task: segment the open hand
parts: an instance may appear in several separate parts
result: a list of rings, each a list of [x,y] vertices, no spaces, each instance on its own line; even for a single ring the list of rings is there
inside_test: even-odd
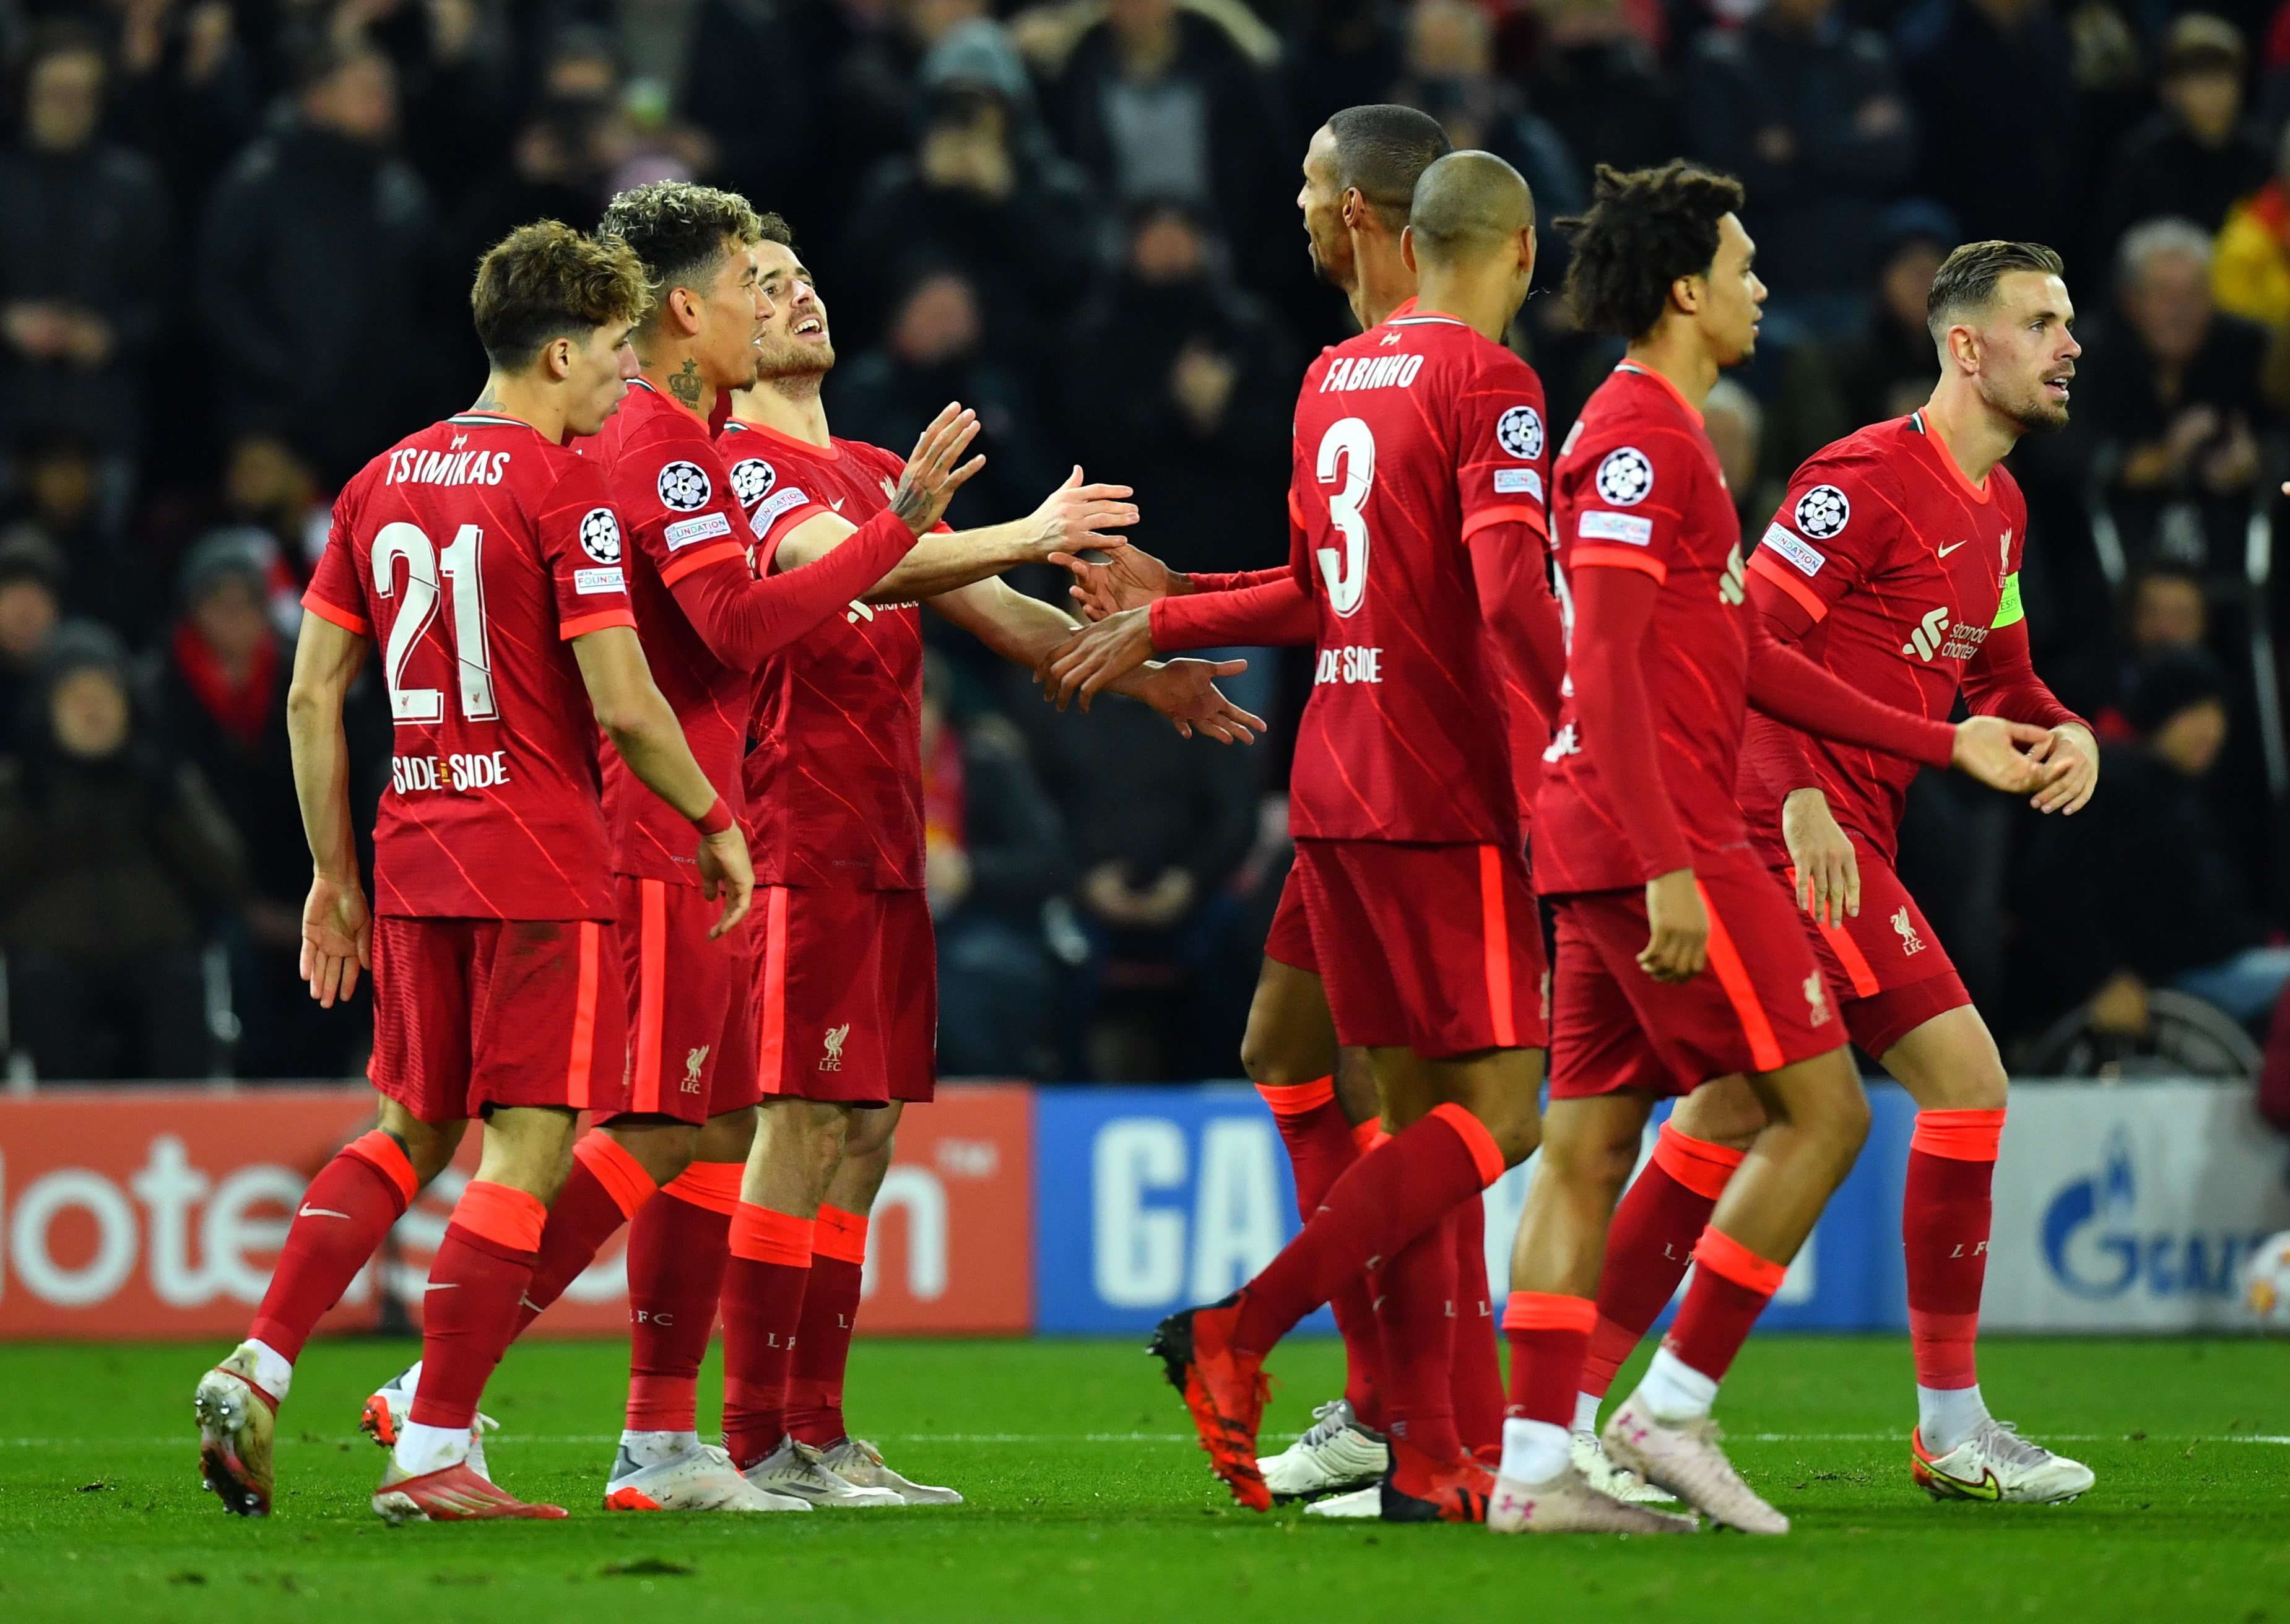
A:
[[[1085,713],[1097,693],[1154,658],[1149,605],[1117,612],[1093,625],[1079,628],[1061,644],[1051,651],[1037,675],[1046,698],[1062,709],[1077,697]]]
[[[725,908],[707,934],[710,940],[720,939],[743,920],[750,907],[754,880],[744,834],[735,822],[731,828],[701,838],[698,852],[698,865],[703,897],[713,901],[719,894],[725,896]]]
[[[1795,790],[1784,800],[1782,814],[1783,838],[1790,856],[1798,903],[1817,922],[1837,926],[1860,913],[1861,886],[1854,848],[1830,811],[1824,793],[1811,788]]]
[[[371,968],[371,912],[358,880],[354,876],[337,882],[315,876],[302,914],[300,975],[309,986],[311,996],[327,1009],[352,996],[361,970]]]
[[[1267,731],[1264,721],[1230,703],[1214,686],[1215,677],[1237,675],[1247,668],[1245,660],[1216,662],[1186,659],[1149,667],[1147,676],[1133,692],[1169,719],[1182,737],[1190,738],[1196,730],[1221,742],[1253,744],[1256,734]]]
[[[1111,552],[1127,547],[1125,538],[1100,532],[1132,526],[1139,521],[1139,508],[1127,500],[1134,492],[1126,485],[1083,484],[1083,469],[1077,464],[1065,482],[1045,500],[1029,518],[1041,562],[1060,562],[1085,550],[1098,549]]]
[[[975,412],[949,402],[924,430],[890,494],[890,507],[917,539],[938,524],[955,492],[986,464],[982,454],[964,464],[959,460],[981,427]]]

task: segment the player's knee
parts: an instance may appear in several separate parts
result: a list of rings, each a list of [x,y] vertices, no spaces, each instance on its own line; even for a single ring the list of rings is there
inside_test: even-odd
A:
[[[404,1150],[420,1185],[426,1187],[452,1162],[467,1127],[466,1121],[431,1124],[414,1116],[396,1100],[383,1098],[377,1118],[380,1128],[393,1138]]]
[[[1813,1114],[1811,1124],[1837,1157],[1848,1165],[1858,1155],[1870,1132],[1873,1115],[1865,1091],[1855,1077],[1851,1086],[1825,1091]]]
[[[1524,1098],[1503,1097],[1493,1103],[1480,1118],[1501,1153],[1506,1168],[1517,1166],[1527,1159],[1542,1143],[1541,1124],[1535,1100],[1531,1095]]]
[[[748,1159],[757,1132],[758,1109],[751,1106],[710,1117],[700,1130],[694,1159],[725,1163],[743,1163]]]
[[[887,1159],[893,1144],[898,1111],[890,1108],[878,1108],[851,1112],[843,1147],[842,1158],[846,1164],[872,1159]]]
[[[1314,1080],[1299,1073],[1304,1068],[1296,1064],[1292,1047],[1270,1024],[1252,1019],[1245,1030],[1240,1045],[1240,1058],[1244,1072],[1254,1085],[1277,1087]]]

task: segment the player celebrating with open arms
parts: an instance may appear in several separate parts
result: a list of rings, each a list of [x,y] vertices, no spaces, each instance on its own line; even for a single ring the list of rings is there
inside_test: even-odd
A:
[[[605,760],[604,801],[612,836],[621,960],[613,969],[630,1033],[629,1098],[575,1145],[573,1167],[545,1226],[532,1277],[520,1299],[520,1335],[628,1221],[632,1364],[627,1423],[604,1499],[611,1509],[806,1510],[806,1500],[755,1489],[694,1432],[697,1377],[721,1292],[730,1217],[753,1134],[757,1092],[749,1011],[749,931],[716,938],[676,813],[614,755]],[[622,566],[650,668],[701,766],[731,807],[743,805],[741,773],[755,670],[772,654],[833,616],[916,547],[969,472],[961,463],[975,420],[950,405],[923,436],[895,499],[849,547],[800,570],[757,580],[749,566],[750,531],[708,425],[719,396],[754,383],[767,302],[760,285],[757,246],[782,228],[733,195],[679,181],[624,191],[609,205],[601,233],[636,252],[652,293],[631,341],[642,369],[626,401],[581,452],[602,465],[626,533],[608,560]],[[380,1443],[393,1443],[421,1369],[417,1364],[370,1397],[362,1424]]]
[[[1709,1412],[1717,1385],[1865,1138],[1869,1112],[1823,979],[1790,906],[1749,842],[1734,788],[1749,704],[1808,730],[1937,766],[1958,764],[2002,788],[2033,789],[2054,770],[2014,748],[2046,740],[2042,730],[1978,716],[1957,727],[1880,705],[1770,638],[1747,603],[1738,524],[1698,408],[1721,370],[1751,353],[1763,298],[1734,180],[1675,163],[1628,175],[1600,167],[1592,212],[1576,222],[1568,300],[1583,325],[1629,339],[1628,356],[1589,401],[1553,471],[1554,538],[1573,604],[1567,700],[1537,807],[1537,870],[1557,912],[1551,1100],[1543,1150],[1517,1240],[1505,1324],[1513,1345],[1510,1413],[1491,1525],[1507,1532],[1662,1530],[1692,1526],[1596,1492],[1570,1464],[1569,1436],[1608,1223],[1655,1098],[1742,1075],[1771,1118],[1698,1241],[1694,1282],[1665,1348],[1603,1435],[1608,1456],[1724,1524],[1754,1532],[1786,1532],[1788,1522],[1742,1483],[1718,1448]]]
[[[1986,241],[1956,248],[1935,276],[1927,307],[1942,374],[1928,404],[1916,414],[1863,428],[1807,460],[1748,565],[1749,610],[1857,690],[1929,716],[1946,716],[1961,690],[1973,711],[2048,728],[2030,755],[2059,771],[2033,800],[2038,811],[2074,813],[2093,794],[2099,760],[2088,726],[2056,700],[2033,671],[2017,582],[2027,525],[2024,499],[2002,460],[2023,434],[2063,428],[2078,346],[2059,256],[2037,244]],[[1990,1217],[1990,1186],[2005,1113],[2007,1079],[1994,1042],[1935,934],[1893,870],[1911,762],[1812,738],[1762,716],[1750,723],[1738,790],[1758,853],[1806,909],[1801,919],[1852,1038],[1905,1086],[1919,1108],[1907,1168],[1902,1218],[1919,1421],[1910,1441],[1910,1472],[1934,1497],[2055,1503],[2088,1490],[2094,1474],[1990,1420],[1977,1384],[1974,1349]],[[1695,1237],[1766,1114],[1748,1085],[1734,1079],[1696,1092],[1666,1124],[1654,1159],[1618,1208],[1579,1407],[1590,1411],[1675,1289]]]
[[[471,1116],[488,1119],[482,1160],[440,1242],[424,1306],[424,1374],[372,1505],[387,1519],[564,1516],[561,1508],[523,1504],[465,1466],[478,1397],[511,1332],[547,1212],[564,1177],[580,1110],[618,1110],[625,1100],[625,1048],[597,743],[599,724],[638,777],[698,831],[695,867],[706,894],[724,896],[719,934],[745,916],[752,873],[729,807],[694,758],[645,665],[617,557],[621,532],[600,470],[562,443],[603,427],[636,370],[627,335],[645,304],[644,273],[632,253],[552,222],[520,228],[484,256],[472,292],[475,324],[492,370],[476,405],[381,454],[345,487],[309,593],[288,702],[295,780],[316,871],[305,913],[302,969],[315,996],[328,1004],[373,971],[379,1127],[339,1154],[308,1187],[248,1340],[197,1384],[204,1476],[235,1513],[268,1514],[275,1416],[304,1340],[420,1188],[451,1159]],[[377,636],[397,736],[374,841],[378,918],[370,917],[352,839],[341,704]]]

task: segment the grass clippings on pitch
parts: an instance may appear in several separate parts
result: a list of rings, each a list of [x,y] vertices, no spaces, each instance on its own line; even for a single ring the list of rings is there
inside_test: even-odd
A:
[[[1379,1526],[1239,1511],[1211,1479],[1156,1364],[1128,1342],[861,1342],[853,1359],[853,1420],[909,1476],[964,1489],[966,1506],[758,1516],[608,1515],[597,1509],[624,1388],[623,1350],[607,1343],[538,1343],[511,1351],[485,1401],[504,1427],[490,1446],[494,1472],[516,1492],[571,1506],[570,1522],[384,1528],[365,1508],[381,1455],[353,1430],[363,1394],[413,1355],[406,1342],[322,1342],[306,1355],[280,1428],[277,1515],[264,1523],[230,1519],[198,1488],[188,1396],[217,1347],[0,1347],[0,1620],[392,1620],[392,1624],[669,1620],[1735,1620],[1769,1623],[1950,1619],[2290,1623],[2290,1347],[2255,1340],[1991,1341],[1982,1348],[1983,1385],[1999,1413],[2094,1465],[2096,1491],[2065,1508],[1933,1504],[1910,1485],[1905,1467],[1910,1367],[1902,1339],[1772,1336],[1752,1341],[1720,1401],[1736,1462],[1797,1524],[1790,1539],[1499,1540],[1477,1529]],[[1267,1440],[1285,1442],[1341,1379],[1334,1344],[1301,1341],[1276,1356],[1285,1386],[1267,1422]]]

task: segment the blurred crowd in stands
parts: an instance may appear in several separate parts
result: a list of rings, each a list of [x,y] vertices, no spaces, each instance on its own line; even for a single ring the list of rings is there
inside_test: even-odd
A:
[[[1616,354],[1569,321],[1555,218],[1583,203],[1591,167],[1689,156],[1742,176],[1772,305],[1758,356],[1712,394],[1708,420],[1754,540],[1797,461],[1833,437],[1919,404],[1937,372],[1922,308],[1934,268],[1962,239],[2035,237],[2065,253],[2086,346],[2069,432],[2029,442],[2013,461],[2031,503],[2025,593],[2040,669],[2100,727],[2108,756],[2097,800],[2070,824],[1927,773],[1913,798],[1902,868],[2013,1053],[2069,1010],[2133,1039],[2158,987],[2179,987],[2262,1031],[2290,966],[2282,811],[2289,784],[2277,666],[2276,488],[2290,463],[2290,6],[2249,0],[2199,12],[2154,0],[1074,0],[997,12],[989,0],[0,0],[0,917],[8,1067],[14,1076],[343,1076],[359,1063],[360,1012],[323,1016],[298,994],[292,959],[307,865],[292,795],[281,708],[297,607],[338,484],[387,444],[472,398],[484,368],[465,315],[474,260],[511,226],[543,215],[589,227],[616,188],[668,175],[731,186],[791,220],[834,315],[841,362],[827,394],[837,433],[901,447],[948,397],[979,408],[990,468],[957,502],[958,524],[1025,513],[1073,462],[1138,490],[1141,543],[1179,568],[1259,568],[1284,558],[1287,414],[1307,357],[1349,330],[1343,300],[1312,281],[1293,197],[1308,133],[1340,106],[1396,99],[1517,164],[1541,201],[1545,265],[1513,340],[1544,376],[1558,436]],[[1285,863],[1285,745],[1310,676],[1308,659],[1258,651],[1236,697],[1276,722],[1253,751],[1190,745],[1125,701],[1060,716],[974,646],[949,636],[933,652],[925,730],[933,901],[941,934],[946,1072],[1109,1079],[1227,1075]],[[386,775],[389,723],[367,692],[351,718],[368,808]]]

